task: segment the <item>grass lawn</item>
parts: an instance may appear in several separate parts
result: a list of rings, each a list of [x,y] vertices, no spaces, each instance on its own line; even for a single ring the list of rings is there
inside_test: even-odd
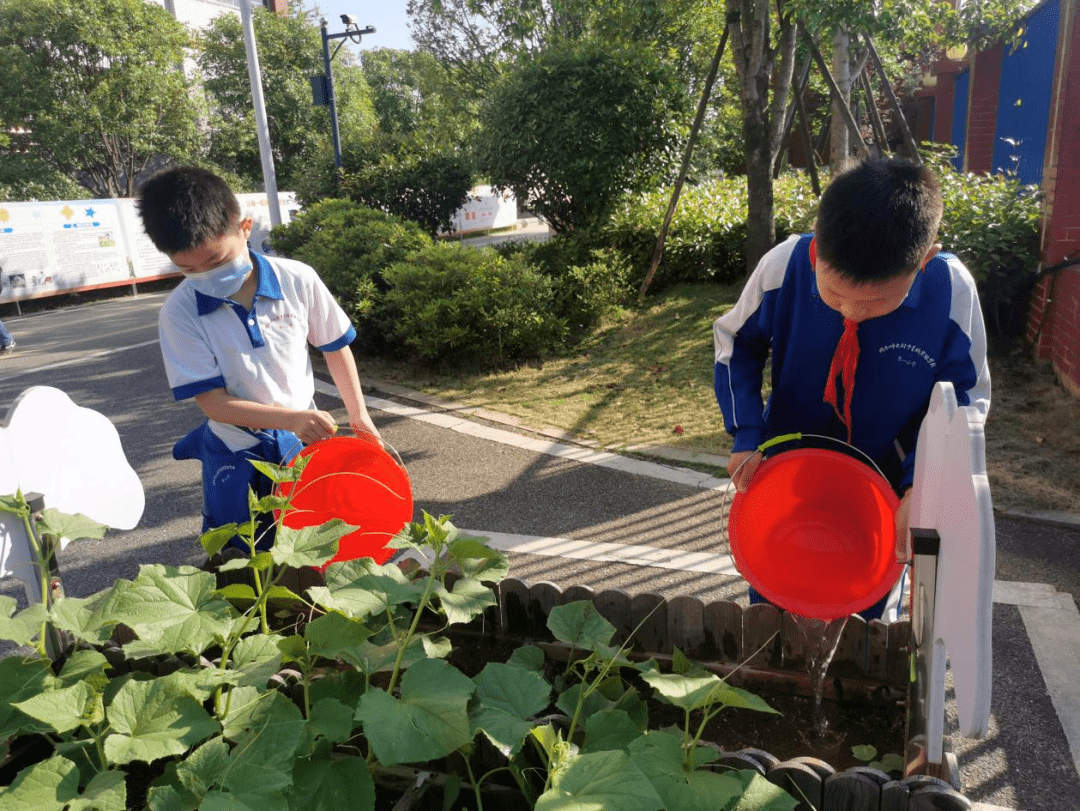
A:
[[[672,288],[639,309],[628,309],[608,322],[570,356],[487,374],[430,369],[372,358],[359,359],[364,379],[382,380],[522,419],[522,424],[535,428],[553,427],[572,433],[576,438],[613,449],[660,444],[688,450],[726,454],[731,448],[712,391],[713,370],[711,322],[735,303],[740,287],[689,284]],[[1035,363],[1025,349],[1014,346],[991,353],[993,400],[987,427],[987,464],[995,506],[1029,510],[1078,511],[1076,495],[1080,487],[1080,400],[1062,389],[1045,363]]]
[[[646,444],[661,444],[725,454],[731,447],[712,391],[713,369],[711,322],[733,304],[740,288],[711,285],[681,285],[639,310],[629,310],[606,324],[570,356],[548,360],[497,373],[483,374],[441,371],[367,358],[361,360],[363,376],[384,380],[520,418],[525,424],[536,427],[549,426],[571,432],[575,437],[615,448]]]

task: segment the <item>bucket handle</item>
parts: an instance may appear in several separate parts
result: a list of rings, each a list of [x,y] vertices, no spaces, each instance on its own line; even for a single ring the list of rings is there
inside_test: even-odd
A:
[[[387,440],[360,426],[349,426],[356,437],[368,441],[372,442],[382,447],[402,470],[406,470],[403,460],[398,452]]]
[[[760,444],[753,453],[747,456],[731,474],[728,486],[724,488],[721,499],[720,508],[721,517],[724,516],[728,495],[734,487],[734,480],[743,466],[758,454],[765,456],[767,451],[782,445],[791,444],[797,447],[806,447],[805,439],[823,440],[827,443],[834,443],[836,450],[866,463],[871,467],[887,482],[889,481],[877,463],[863,451],[851,444],[839,439],[825,435],[794,432],[774,437]]]
[[[757,450],[763,453],[767,450],[782,444],[792,443],[800,447],[817,447],[813,444],[804,443],[805,439],[822,440],[827,444],[832,443],[827,449],[834,449],[866,463],[876,471],[884,480],[889,481],[883,472],[873,459],[858,447],[837,438],[824,435],[797,432],[778,436],[770,439],[758,446]]]

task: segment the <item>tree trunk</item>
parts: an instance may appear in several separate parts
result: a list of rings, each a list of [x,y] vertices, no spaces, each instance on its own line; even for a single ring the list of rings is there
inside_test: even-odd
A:
[[[772,170],[773,154],[769,146],[767,122],[762,114],[754,117],[748,116],[744,119],[744,130],[746,146],[747,208],[747,238],[746,243],[747,273],[751,272],[761,258],[776,242]]]
[[[851,89],[850,58],[850,39],[843,29],[837,28],[833,38],[832,73],[841,97],[833,100],[833,120],[837,125],[832,128],[830,144],[830,173],[835,177],[851,154],[852,147],[848,127],[841,125],[845,117],[840,105],[845,105],[850,110]]]
[[[795,26],[784,12],[782,1],[774,5],[768,0],[727,0],[727,18],[733,59],[739,83],[746,149],[748,202],[746,256],[748,273],[752,271],[763,254],[773,246],[775,239],[772,169],[782,137],[786,106],[794,70]],[[773,8],[778,12],[778,38],[775,46],[770,42]]]

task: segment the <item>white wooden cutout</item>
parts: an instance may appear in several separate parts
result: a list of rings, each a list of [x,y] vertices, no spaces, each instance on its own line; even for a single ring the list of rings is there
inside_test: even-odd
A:
[[[952,669],[960,733],[968,737],[984,737],[989,726],[992,671],[992,602],[996,547],[993,511],[985,460],[984,421],[974,407],[959,407],[951,383],[938,382],[932,393],[929,409],[919,433],[909,526],[937,530],[941,539],[928,670],[927,727],[928,760],[941,763],[944,729],[946,656]]]
[[[107,417],[91,409],[78,406],[63,392],[53,387],[37,386],[25,390],[12,404],[0,429],[0,494],[37,492],[44,496],[45,506],[70,514],[80,513],[111,528],[130,529],[136,526],[144,511],[145,495],[138,476],[128,463],[115,428]],[[14,516],[0,513],[0,577],[15,576],[27,583],[29,600],[41,599],[32,568],[29,543],[20,521],[13,521]]]

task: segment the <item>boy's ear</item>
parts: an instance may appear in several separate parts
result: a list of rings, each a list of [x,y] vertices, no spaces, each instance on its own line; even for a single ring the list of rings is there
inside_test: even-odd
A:
[[[253,219],[250,217],[245,217],[240,220],[239,225],[240,229],[244,232],[245,238],[249,238],[253,229]]]
[[[920,267],[920,270],[925,270],[926,265],[942,250],[942,243],[934,243],[928,250],[924,258]]]

